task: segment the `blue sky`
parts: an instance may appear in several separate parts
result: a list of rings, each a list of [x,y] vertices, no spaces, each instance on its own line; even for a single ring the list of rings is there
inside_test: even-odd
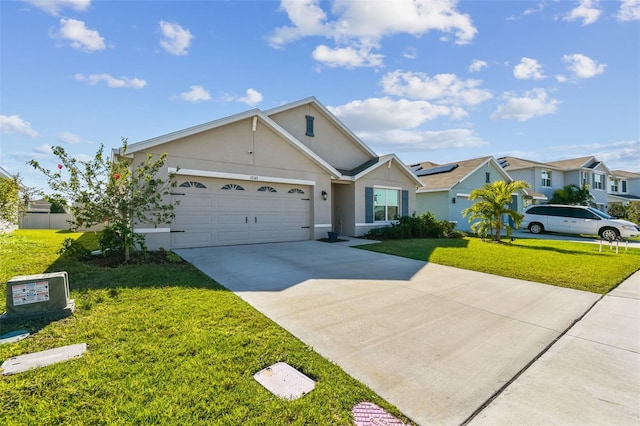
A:
[[[441,163],[488,155],[511,155],[539,161],[551,161],[594,154],[611,168],[640,172],[640,0],[520,1],[447,0],[331,1],[298,0],[268,1],[188,1],[4,0],[0,2],[0,166],[21,176],[26,184],[46,189],[45,179],[25,163],[33,158],[51,169],[57,164],[50,147],[60,145],[80,159],[94,154],[102,142],[107,148],[119,147],[121,136],[133,143],[254,108],[267,109],[311,96],[315,96],[379,155],[394,152],[406,163],[425,161]]]

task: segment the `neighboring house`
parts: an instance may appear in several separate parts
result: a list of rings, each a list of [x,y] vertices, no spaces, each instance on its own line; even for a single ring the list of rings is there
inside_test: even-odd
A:
[[[455,222],[459,230],[470,230],[468,219],[463,216],[462,211],[476,203],[468,198],[473,189],[478,189],[489,183],[500,180],[508,182],[513,181],[512,177],[502,168],[495,158],[489,156],[445,164],[437,164],[430,162],[417,163],[410,166],[412,170],[424,185],[416,190],[416,211],[418,215],[428,212],[433,213],[436,219]],[[519,211],[523,210],[524,197],[531,194],[514,194],[513,208]]]
[[[0,218],[0,233],[7,232],[11,232],[17,228],[17,224],[11,223]],[[13,179],[13,176],[4,168],[0,167],[0,179]],[[18,206],[16,204],[15,208],[16,212],[18,210]]]
[[[552,198],[554,191],[572,184],[582,188],[588,186],[597,208],[607,212],[609,204],[635,200],[639,197],[633,194],[640,194],[640,180],[637,173],[619,171],[613,172],[609,170],[605,164],[593,156],[586,156],[577,158],[546,163],[537,162],[513,157],[502,157],[497,160],[514,179],[527,181],[533,190],[544,194],[548,199]],[[632,185],[637,185],[635,190]]]
[[[640,173],[618,170],[613,170],[609,176],[608,205],[621,204],[625,205],[631,202],[640,202]]]
[[[137,232],[146,233],[149,248],[179,248],[317,239],[327,237],[328,230],[351,236],[363,235],[372,228],[389,225],[399,218],[415,212],[415,190],[422,183],[394,154],[378,156],[345,126],[323,105],[312,97],[265,111],[255,109],[162,136],[129,145],[128,152],[135,163],[140,163],[150,153],[154,155],[168,154],[162,178],[176,170],[177,186],[172,192],[172,201],[179,202],[174,211],[176,216],[171,226],[156,229],[142,223],[135,228]]]

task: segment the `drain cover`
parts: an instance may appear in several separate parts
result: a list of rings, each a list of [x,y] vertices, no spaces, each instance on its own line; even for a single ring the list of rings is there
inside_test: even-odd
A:
[[[354,419],[355,426],[404,426],[405,424],[397,418],[393,416],[383,409],[375,404],[370,402],[362,402],[353,407],[352,412]]]
[[[264,369],[255,374],[253,378],[268,390],[281,398],[285,399],[294,400],[313,390],[315,386],[315,382],[311,379],[298,371],[291,366],[283,362],[279,362]]]
[[[65,361],[74,358],[80,357],[87,349],[86,343],[81,343],[43,351],[35,353],[27,354],[14,357],[7,359],[1,366],[2,370],[2,375],[9,375],[18,373],[33,369],[38,368]]]

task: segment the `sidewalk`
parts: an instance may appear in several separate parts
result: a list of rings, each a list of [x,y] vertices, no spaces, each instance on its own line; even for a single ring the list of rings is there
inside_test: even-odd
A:
[[[601,300],[545,353],[468,424],[475,426],[484,425],[631,425],[640,424],[640,270]]]

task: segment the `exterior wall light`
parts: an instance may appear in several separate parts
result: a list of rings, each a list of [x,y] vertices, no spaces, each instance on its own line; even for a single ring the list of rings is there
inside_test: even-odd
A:
[[[324,189],[321,193],[323,200],[326,201],[328,196],[328,194]]]
[[[456,197],[453,197],[451,200],[454,205],[456,202]]]

